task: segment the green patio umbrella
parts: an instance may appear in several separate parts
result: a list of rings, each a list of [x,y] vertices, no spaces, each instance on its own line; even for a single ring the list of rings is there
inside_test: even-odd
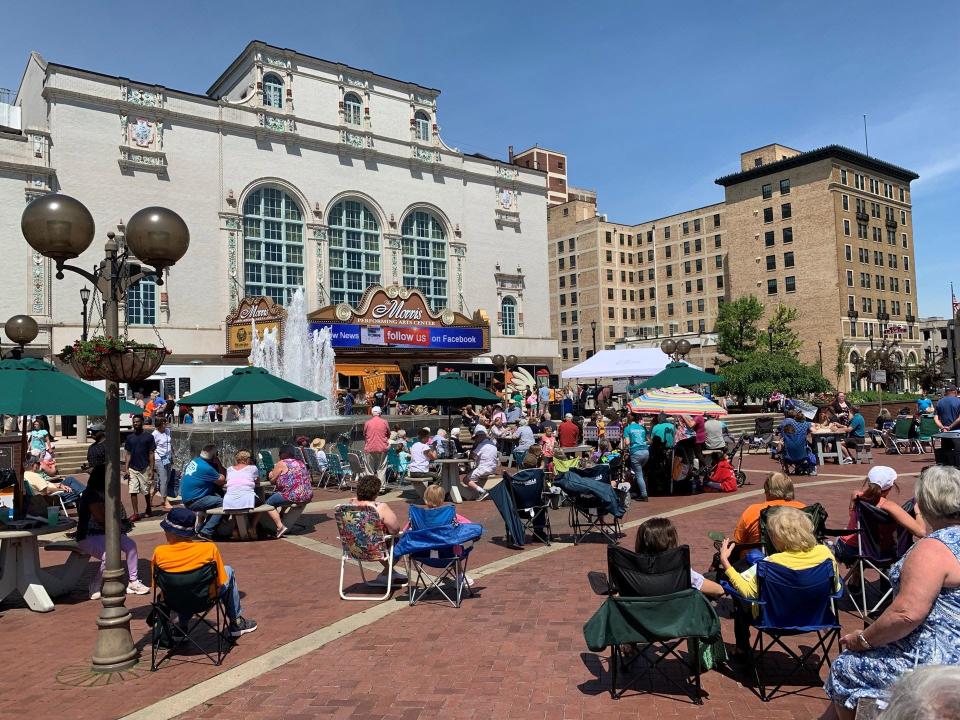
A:
[[[248,405],[250,418],[251,452],[255,453],[253,405],[274,402],[287,403],[313,401],[322,401],[326,398],[312,391],[277,377],[260,367],[251,366],[236,368],[229,377],[188,396],[183,404],[191,406],[198,406],[215,404]]]
[[[106,397],[104,392],[56,369],[53,365],[34,358],[0,360],[0,414],[22,416],[21,453],[26,454],[27,415],[53,415],[100,416],[105,415]],[[20,480],[15,487],[15,504],[17,508],[22,508],[22,471],[18,475]],[[121,400],[119,412],[141,413],[143,409]]]
[[[488,404],[501,402],[501,398],[495,394],[465,380],[458,373],[451,372],[440,375],[437,379],[419,387],[401,396],[397,396],[397,401],[407,404],[421,404],[431,406],[445,405],[449,407],[454,406],[461,407],[468,404]],[[451,432],[452,420],[448,411],[448,432]]]
[[[686,387],[703,384],[711,384],[721,382],[723,377],[694,368],[683,362],[671,362],[661,372],[645,381],[638,386],[643,389],[662,388],[677,386]]]

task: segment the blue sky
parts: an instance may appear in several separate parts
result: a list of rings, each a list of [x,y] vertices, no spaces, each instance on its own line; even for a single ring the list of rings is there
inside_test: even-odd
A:
[[[196,2],[171,1],[144,5],[128,2],[44,2],[42,11],[4,12],[5,37],[0,46],[0,87],[16,88],[30,50],[53,61],[202,93],[252,38],[443,90],[438,110],[443,139],[462,150],[504,157],[510,143],[518,150],[536,143],[567,152],[571,184],[599,191],[601,211],[618,222],[637,222],[722,200],[722,190],[712,180],[738,168],[739,152],[775,141],[803,150],[836,142],[863,151],[863,114],[868,114],[870,154],[919,172],[913,195],[920,314],[948,315],[950,280],[960,283],[955,211],[960,192],[960,4],[951,2],[641,2],[430,2]]]

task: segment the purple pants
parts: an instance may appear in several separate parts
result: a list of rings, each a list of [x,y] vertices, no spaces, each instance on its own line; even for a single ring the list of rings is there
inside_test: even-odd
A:
[[[106,560],[105,555],[105,534],[89,535],[76,543],[93,557],[99,559],[100,563],[95,577],[91,585],[91,592],[99,592],[101,589]],[[135,542],[125,534],[121,534],[120,539],[121,550],[125,554],[128,574],[130,584],[138,580],[138,554]]]

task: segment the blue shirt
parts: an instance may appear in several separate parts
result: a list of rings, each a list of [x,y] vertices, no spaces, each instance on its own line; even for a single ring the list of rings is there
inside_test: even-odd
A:
[[[206,496],[217,494],[218,487],[217,482],[221,474],[203,458],[197,457],[186,466],[181,481],[181,499],[185,502],[193,501]]]
[[[850,430],[849,435],[850,437],[863,438],[865,437],[865,421],[863,417],[860,413],[856,413],[850,421]]]
[[[538,393],[539,399],[543,402],[549,401],[550,392],[550,388],[547,386],[541,386]]]
[[[519,408],[514,405],[507,408],[505,414],[505,418],[508,423],[515,423],[519,420],[521,416],[521,412]]]
[[[917,401],[918,413],[922,414],[925,410],[933,405],[932,401],[928,398],[923,397]]]
[[[535,442],[535,438],[532,429],[528,426],[520,426],[516,432],[517,444],[514,451],[524,451],[529,449]]]
[[[948,427],[960,417],[960,397],[947,395],[941,398],[936,404],[936,414],[945,429]]]
[[[623,430],[623,437],[629,441],[629,453],[634,454],[643,451],[648,451],[646,430],[640,423],[632,422]]]

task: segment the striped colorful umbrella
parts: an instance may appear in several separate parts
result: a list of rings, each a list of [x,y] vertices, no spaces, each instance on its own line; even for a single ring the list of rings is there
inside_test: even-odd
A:
[[[674,415],[702,415],[707,414],[726,415],[727,411],[698,393],[679,386],[651,390],[629,402],[628,407],[630,412],[640,414],[664,413]]]

